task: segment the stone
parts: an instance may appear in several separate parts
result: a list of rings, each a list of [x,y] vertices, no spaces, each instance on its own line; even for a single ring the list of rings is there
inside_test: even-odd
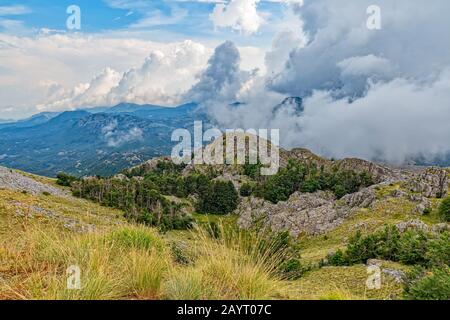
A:
[[[414,208],[413,213],[415,214],[424,215],[432,211],[432,205],[431,203],[427,198],[423,198],[421,202]]]
[[[370,187],[372,188],[366,188],[358,192],[344,196],[341,200],[343,202],[348,206],[351,208],[356,208],[354,207],[363,208],[368,208],[376,199],[376,194],[374,188]]]
[[[382,269],[382,272],[393,279],[394,279],[395,282],[399,283],[403,283],[406,276],[404,272],[399,270],[391,269]]]
[[[25,191],[36,196],[45,192],[54,195],[63,196],[67,196],[67,193],[61,189],[42,183],[24,175],[17,171],[0,166],[0,188],[9,189],[19,191]]]
[[[403,233],[404,232],[411,229],[421,231],[426,231],[426,232],[430,230],[430,227],[426,224],[420,220],[416,219],[415,220],[405,221],[407,222],[402,222],[397,224],[396,227],[399,231]]]

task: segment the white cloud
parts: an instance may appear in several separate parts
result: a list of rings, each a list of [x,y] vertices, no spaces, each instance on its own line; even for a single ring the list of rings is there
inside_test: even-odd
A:
[[[279,128],[283,147],[307,147],[320,154],[332,157],[352,156],[389,162],[399,164],[418,157],[430,159],[448,154],[450,150],[448,118],[450,120],[450,42],[439,35],[450,28],[450,23],[445,14],[450,7],[447,1],[439,1],[433,7],[401,0],[394,5],[388,1],[381,1],[383,29],[379,31],[371,31],[366,28],[366,9],[371,1],[358,1],[344,4],[329,0],[315,0],[294,8],[301,19],[307,41],[302,44],[302,38],[288,31],[279,34],[266,58],[268,73],[267,78],[254,79],[253,86],[243,100],[246,104],[237,108],[231,108],[225,105],[210,104],[210,113],[222,127],[259,128]],[[274,108],[286,95],[304,97],[304,110],[300,116],[290,106],[274,112]],[[268,86],[260,85],[267,82]]]
[[[143,140],[144,136],[143,132],[140,128],[134,127],[128,130],[121,130],[118,128],[118,124],[117,120],[114,120],[102,128],[103,137],[106,141],[107,145],[110,147],[118,147],[124,144]]]
[[[215,27],[224,28],[229,27],[237,31],[247,34],[252,34],[257,32],[264,21],[261,15],[257,11],[257,5],[261,0],[231,0],[227,3],[220,3],[216,4],[214,10],[210,15],[210,19],[214,24]]]
[[[110,68],[106,68],[87,83],[81,83],[69,90],[53,90],[50,95],[46,97],[45,102],[38,106],[40,110],[56,110],[89,106],[114,105],[123,102],[128,102],[142,104],[148,103],[170,105],[179,103],[181,94],[185,93],[194,83],[196,74],[202,70],[209,55],[207,48],[200,44],[190,41],[174,44],[160,50],[153,49],[142,65],[127,70],[122,74]]]
[[[31,12],[31,9],[23,5],[12,5],[10,6],[0,6],[0,16],[15,15],[21,15],[26,14]]]
[[[298,47],[291,52],[285,68],[281,72],[270,79],[271,88],[285,94],[306,96],[314,90],[334,90],[338,96],[347,95],[349,68],[343,65],[351,61],[354,69],[357,58],[360,64],[373,64],[366,72],[359,72],[359,79],[365,81],[370,78],[392,79],[399,77],[419,79],[436,76],[442,68],[450,62],[450,42],[438,35],[450,28],[450,21],[445,14],[450,8],[448,1],[436,0],[432,7],[421,3],[402,0],[393,1],[383,0],[377,2],[381,9],[382,30],[369,30],[366,26],[367,15],[366,10],[372,0],[351,1],[344,4],[330,0],[318,0],[316,1],[305,1],[304,7],[297,7],[296,11],[303,22],[305,32],[310,40],[305,47]],[[363,94],[359,85],[360,92],[354,92],[355,96]]]

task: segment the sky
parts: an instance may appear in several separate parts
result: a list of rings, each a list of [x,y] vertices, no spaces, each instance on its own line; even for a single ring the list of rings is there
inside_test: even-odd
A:
[[[208,56],[218,44],[231,39],[241,50],[243,67],[247,69],[259,68],[264,71],[264,51],[271,46],[271,40],[278,30],[289,24],[285,19],[291,0],[236,0],[223,2],[214,0],[86,0],[70,1],[30,0],[26,1],[2,0],[0,7],[0,118],[20,118],[37,112],[73,108],[75,103],[66,104],[67,98],[59,102],[50,102],[56,91],[69,90],[80,91],[93,79],[100,74],[107,73],[112,77],[144,64],[147,58],[156,52],[167,55],[174,54],[179,45],[190,51],[198,50],[196,59],[198,64],[189,70],[180,70],[191,74],[190,81],[195,77],[200,65],[205,66]],[[66,23],[70,15],[66,12],[71,4],[80,7],[80,29],[69,30]],[[167,97],[171,94],[175,95],[181,89],[177,89],[161,98],[161,94],[147,101],[141,99],[136,101],[166,104],[178,103],[176,97]],[[299,21],[293,21],[292,28],[297,26]],[[225,14],[221,14],[223,6],[227,9]],[[85,103],[97,103],[95,99]]]
[[[113,0],[55,1],[33,0],[26,1],[2,0],[0,6],[0,119],[23,118],[39,112],[71,110],[83,107],[104,106],[127,102],[173,106],[193,101],[204,107],[220,126],[232,128],[279,128],[282,145],[286,147],[306,147],[322,155],[336,158],[350,156],[396,163],[403,163],[417,157],[432,159],[450,154],[450,36],[449,2],[445,0],[345,0]],[[79,30],[68,29],[66,22],[71,15],[66,9],[71,5],[78,5],[81,14]],[[275,108],[284,98],[294,96],[303,98],[304,110],[301,115],[292,105]],[[229,106],[235,102],[242,102],[238,108]]]

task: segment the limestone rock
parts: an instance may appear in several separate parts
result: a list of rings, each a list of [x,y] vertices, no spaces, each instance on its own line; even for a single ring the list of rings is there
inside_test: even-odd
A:
[[[3,167],[0,166],[0,188],[2,188],[20,191],[25,191],[31,194],[36,195],[41,194],[47,192],[53,195],[66,196],[68,195],[61,189],[40,182],[22,174],[14,170]]]
[[[416,192],[427,198],[440,198],[446,195],[448,190],[449,181],[448,176],[446,170],[440,168],[436,168],[428,168],[417,175],[409,181],[408,186],[412,192]]]
[[[271,203],[264,200],[251,197],[243,199],[235,213],[239,215],[238,223],[241,228],[248,228],[258,222],[263,222],[263,225],[269,226],[273,232],[289,231],[291,235],[296,236],[302,234],[315,235],[322,234],[339,226],[349,214],[351,214],[355,208],[359,208],[364,205],[370,205],[371,201],[366,201],[362,195],[358,195],[353,198],[348,199],[342,203],[335,200],[334,195],[328,192],[320,191],[312,194],[295,192],[287,201],[276,204]],[[363,194],[372,194],[372,191],[363,191]]]
[[[394,279],[395,282],[399,283],[403,283],[406,276],[404,272],[399,270],[391,269],[382,269],[382,272],[388,276]]]
[[[341,200],[343,202],[348,206],[351,208],[356,208],[354,207],[363,208],[368,208],[376,199],[376,194],[374,188],[365,188],[358,192],[344,196]]]
[[[428,231],[430,230],[429,226],[420,220],[416,219],[414,220],[412,220],[399,223],[396,225],[397,229],[401,232],[404,232],[411,229],[415,230],[424,231]]]

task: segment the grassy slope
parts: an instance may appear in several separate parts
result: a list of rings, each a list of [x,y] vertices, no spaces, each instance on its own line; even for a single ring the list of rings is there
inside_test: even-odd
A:
[[[298,281],[283,281],[271,275],[271,267],[261,259],[250,260],[237,250],[231,250],[223,244],[213,242],[201,235],[190,232],[172,232],[162,235],[151,229],[131,225],[124,220],[122,212],[72,197],[38,196],[0,189],[0,298],[15,299],[67,298],[74,299],[139,299],[172,298],[206,299],[210,298],[249,299],[381,299],[400,298],[401,286],[383,275],[382,290],[367,290],[365,284],[367,274],[365,266],[315,268]],[[435,209],[429,216],[419,217],[410,213],[414,204],[404,199],[385,199],[376,208],[361,210],[338,228],[324,236],[299,238],[303,262],[316,263],[326,256],[328,252],[344,246],[349,236],[357,230],[372,231],[384,225],[419,218],[430,225],[439,222]],[[66,290],[66,267],[75,263],[82,267],[83,291]],[[178,263],[170,249],[173,242],[187,244],[182,254],[192,255],[194,262],[187,265]],[[67,227],[61,217],[75,220],[82,224],[92,224],[96,226],[93,233],[79,233]],[[207,217],[193,214],[200,223],[211,221],[235,224],[236,217]],[[382,199],[398,186],[394,185],[379,190],[378,198]],[[53,218],[35,211],[36,207],[55,213],[60,218]],[[405,270],[405,266],[386,262],[386,267]],[[54,184],[54,181],[38,177],[32,177],[42,182]],[[436,208],[439,200],[433,200]]]

